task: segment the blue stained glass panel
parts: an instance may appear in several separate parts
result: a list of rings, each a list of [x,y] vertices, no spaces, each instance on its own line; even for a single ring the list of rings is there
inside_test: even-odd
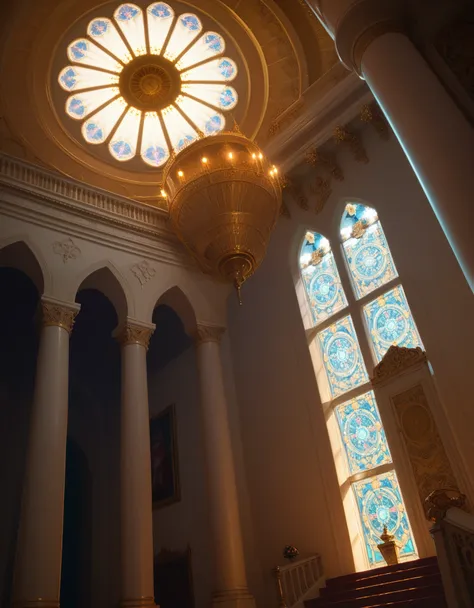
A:
[[[344,250],[348,264],[355,292],[358,299],[398,276],[382,227],[375,210],[360,204],[349,203],[346,207],[343,217],[341,230]]]
[[[353,490],[359,511],[365,546],[368,561],[371,567],[385,563],[377,545],[382,543],[380,536],[383,532],[383,527],[387,527],[388,533],[394,535],[400,546],[400,557],[407,557],[415,554],[415,547],[405,507],[395,472],[391,471],[352,484]]]
[[[364,306],[363,310],[372,341],[374,351],[377,361],[381,360],[391,345],[395,345],[410,348],[419,347],[424,348],[406,299],[403,288],[399,285],[371,302]]]
[[[347,305],[347,301],[342,287],[336,265],[327,239],[318,233],[308,232],[305,237],[300,254],[300,264],[301,274],[311,311],[313,320],[315,324],[319,323]]]
[[[317,334],[320,349],[327,375],[330,391],[333,398],[368,382],[368,376],[357,339],[351,317],[347,316]]]
[[[370,391],[336,407],[335,412],[346,454],[350,474],[368,470],[381,465],[392,462],[391,456],[379,412],[375,400],[374,393]]]

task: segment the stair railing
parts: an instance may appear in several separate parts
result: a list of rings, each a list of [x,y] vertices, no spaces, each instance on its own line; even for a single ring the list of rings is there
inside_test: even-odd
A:
[[[438,560],[447,602],[449,608],[472,608],[474,604],[474,516],[462,509],[465,505],[466,497],[457,490],[437,490],[430,494],[426,500],[428,507],[428,515],[435,524],[430,531],[436,546]]]
[[[322,564],[321,556],[317,554],[305,558],[298,558],[283,566],[277,566],[274,570],[276,581],[279,604],[279,608],[296,608],[303,605],[304,601],[319,596],[319,589],[324,586],[325,580]]]

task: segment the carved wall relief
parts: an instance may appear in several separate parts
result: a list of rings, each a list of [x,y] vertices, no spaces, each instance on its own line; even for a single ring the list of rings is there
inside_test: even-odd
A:
[[[427,398],[421,385],[417,385],[391,398],[398,423],[407,451],[421,501],[426,512],[425,498],[434,490],[444,488],[457,488],[457,483],[428,403]]]

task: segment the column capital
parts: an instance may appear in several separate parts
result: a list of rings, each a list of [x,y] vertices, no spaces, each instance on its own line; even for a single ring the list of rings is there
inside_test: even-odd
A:
[[[222,336],[226,330],[226,328],[221,326],[209,325],[198,323],[195,330],[193,332],[191,337],[192,337],[196,345],[207,342],[213,342],[220,343]]]
[[[138,344],[148,349],[150,339],[155,329],[155,325],[142,322],[127,318],[127,320],[116,329],[113,334],[116,339],[118,340],[122,347],[134,344]]]
[[[80,310],[80,304],[65,302],[46,296],[42,296],[41,301],[41,307],[42,315],[41,324],[43,327],[52,326],[58,326],[64,329],[69,333],[71,333],[76,317]]]

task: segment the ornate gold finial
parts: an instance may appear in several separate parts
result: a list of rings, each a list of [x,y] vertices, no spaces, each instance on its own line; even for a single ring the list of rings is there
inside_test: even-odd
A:
[[[64,329],[69,333],[71,333],[77,315],[80,309],[80,305],[71,305],[57,301],[42,299],[41,301],[42,317],[42,327],[53,326],[58,326]]]
[[[129,321],[128,321],[119,327],[115,335],[122,347],[137,344],[142,346],[148,349],[150,339],[154,331],[154,327],[149,327]]]
[[[337,144],[344,144],[348,146],[352,153],[355,161],[367,164],[369,160],[360,137],[356,134],[352,132],[345,126],[336,126],[334,133],[334,139]]]
[[[386,141],[390,139],[391,131],[389,125],[378,104],[375,101],[370,104],[366,104],[361,107],[360,118],[361,121],[372,125],[381,138]]]

